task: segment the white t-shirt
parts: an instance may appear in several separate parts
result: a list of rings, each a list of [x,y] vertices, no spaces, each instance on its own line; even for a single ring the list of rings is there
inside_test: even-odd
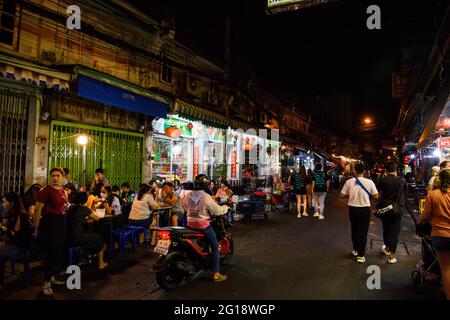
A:
[[[144,194],[141,200],[138,200],[138,197],[136,196],[133,201],[132,206],[129,217],[129,219],[134,220],[144,220],[149,218],[152,212],[151,207],[152,206],[156,206],[157,204],[154,199],[152,195],[148,194]]]
[[[349,197],[348,205],[354,207],[370,207],[370,200],[369,196],[365,190],[358,184],[356,184],[356,178],[352,178],[347,180],[344,185],[340,193]],[[378,193],[377,189],[373,181],[369,179],[361,177],[362,178],[358,178],[362,185],[369,191],[372,196]]]

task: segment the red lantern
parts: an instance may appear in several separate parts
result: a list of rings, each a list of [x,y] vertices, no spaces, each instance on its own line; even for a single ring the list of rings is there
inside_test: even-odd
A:
[[[175,139],[179,138],[181,134],[181,130],[175,126],[171,126],[171,127],[166,128],[165,133],[166,136],[171,138]]]
[[[188,130],[192,130],[193,128],[193,124],[192,123],[188,123],[186,126],[186,127]]]

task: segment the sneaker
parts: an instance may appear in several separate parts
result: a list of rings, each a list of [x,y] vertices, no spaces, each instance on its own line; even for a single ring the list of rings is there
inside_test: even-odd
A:
[[[53,285],[62,286],[66,284],[66,282],[61,280],[59,280],[54,277],[52,277],[51,280],[51,284]]]
[[[218,272],[213,274],[213,281],[216,282],[221,282],[227,280],[227,276],[219,273]]]
[[[356,250],[352,250],[351,255],[352,253],[352,256],[356,258],[358,255],[357,251]]]
[[[44,283],[44,285],[42,287],[42,293],[46,296],[53,296],[54,292],[53,292],[51,283],[50,282],[48,283]]]
[[[383,253],[387,256],[391,255],[390,254],[390,252],[386,250],[386,245],[383,245],[382,248]]]
[[[305,211],[302,215],[306,217],[308,217],[309,216],[307,212]]]
[[[319,220],[321,220],[325,219],[324,215],[319,215]]]
[[[389,258],[388,261],[389,264],[394,264],[398,261],[397,260],[394,256],[393,258]]]
[[[301,214],[297,214],[297,218],[301,218]]]
[[[365,257],[357,257],[356,262],[359,263],[365,263],[366,261]]]
[[[319,213],[317,212],[315,212],[313,216],[314,217],[319,217]]]

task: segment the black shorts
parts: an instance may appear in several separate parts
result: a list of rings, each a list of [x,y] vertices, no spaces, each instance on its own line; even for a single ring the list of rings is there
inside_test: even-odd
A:
[[[307,191],[306,187],[302,187],[304,188],[296,189],[295,190],[295,194],[298,195],[307,195]]]
[[[442,237],[437,237],[433,236],[432,239],[432,245],[435,250],[439,252],[440,251],[450,251],[450,238]]]

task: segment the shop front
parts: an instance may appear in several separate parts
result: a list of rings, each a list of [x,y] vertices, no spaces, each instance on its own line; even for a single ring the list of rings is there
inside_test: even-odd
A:
[[[50,114],[48,119],[41,119],[39,126],[40,141],[48,140],[48,161],[37,162],[38,170],[44,172],[48,175],[46,168],[57,167],[68,168],[71,172],[71,179],[81,184],[90,185],[97,168],[103,169],[111,185],[119,186],[124,182],[129,182],[133,190],[137,190],[140,184],[147,179],[147,164],[145,160],[148,156],[145,141],[151,130],[150,123],[156,117],[166,117],[168,100],[140,87],[99,72],[78,66],[71,70],[74,74],[74,93],[55,94],[47,96],[42,112]],[[77,138],[81,136],[85,136],[85,143],[81,144]]]
[[[226,135],[226,131],[222,129],[205,126],[202,122],[189,120],[177,115],[173,115],[165,119],[158,119],[153,121],[153,135],[151,144],[152,164],[152,178],[160,180],[172,180],[177,179],[181,181],[192,181],[195,176],[199,174],[205,174],[215,180],[219,181],[222,177],[227,175],[227,166],[224,162],[224,140]]]
[[[166,119],[156,119],[152,122],[153,134],[149,142],[150,147],[152,174],[152,179],[174,181],[172,180],[188,181],[192,181],[194,175],[198,170],[198,166],[194,165],[194,153],[197,159],[199,155],[198,144],[194,144],[194,140],[200,136],[202,128],[201,123],[191,121],[173,116]]]

